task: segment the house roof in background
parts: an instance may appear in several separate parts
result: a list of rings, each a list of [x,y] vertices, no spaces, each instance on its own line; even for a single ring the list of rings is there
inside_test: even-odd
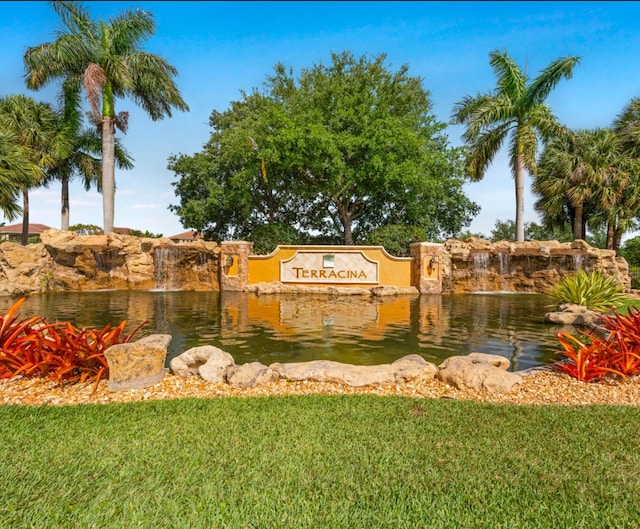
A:
[[[17,224],[6,226],[0,226],[0,233],[7,234],[21,234],[23,226],[22,222]],[[51,227],[41,224],[33,223],[35,224],[29,224],[28,228],[28,233],[32,235],[40,234],[47,230],[51,229]]]
[[[204,239],[203,235],[194,230],[188,230],[188,231],[168,237],[169,239],[174,240],[195,240]]]

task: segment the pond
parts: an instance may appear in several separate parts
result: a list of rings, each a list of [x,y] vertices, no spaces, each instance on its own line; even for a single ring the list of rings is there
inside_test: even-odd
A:
[[[167,361],[191,347],[202,345],[214,345],[230,353],[238,364],[259,361],[267,365],[274,362],[295,362],[322,359],[364,365],[387,363],[414,352],[437,365],[449,356],[478,352],[498,354],[511,359],[511,370],[521,370],[545,364],[556,359],[559,346],[556,335],[560,327],[544,323],[544,314],[549,311],[550,298],[539,294],[473,294],[376,297],[315,295],[258,295],[250,293],[173,291],[101,291],[97,292],[68,292],[29,296],[18,312],[19,319],[36,314],[42,316],[49,322],[68,320],[78,327],[101,327],[127,320],[126,333],[144,321],[149,320],[135,338],[157,333],[172,335]],[[17,300],[6,297],[0,299],[0,311],[4,312]]]

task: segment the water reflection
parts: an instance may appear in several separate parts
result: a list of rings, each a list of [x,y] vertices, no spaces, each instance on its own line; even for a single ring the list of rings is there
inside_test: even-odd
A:
[[[69,320],[79,327],[98,327],[127,320],[127,329],[131,330],[144,320],[150,321],[137,336],[163,332],[172,335],[169,360],[190,347],[207,344],[218,346],[233,355],[237,363],[260,361],[266,364],[276,361],[287,362],[325,359],[367,365],[390,362],[410,353],[416,353],[437,364],[449,356],[477,352],[499,354],[510,359],[514,371],[547,363],[553,359],[559,345],[555,335],[560,328],[543,323],[543,315],[548,310],[549,298],[534,294],[477,294],[408,296],[373,298],[356,296],[340,297],[325,295],[257,295],[249,293],[104,291],[100,292],[71,292],[29,296],[18,316],[43,315],[48,321]],[[0,298],[0,310],[6,311],[16,299]]]

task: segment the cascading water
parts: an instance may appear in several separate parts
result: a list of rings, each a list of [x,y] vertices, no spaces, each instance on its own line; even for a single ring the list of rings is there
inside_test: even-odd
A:
[[[574,271],[578,272],[580,270],[584,267],[584,256],[581,254],[575,254],[577,255],[573,255],[573,263]]]
[[[177,248],[171,247],[159,247],[154,249],[153,257],[155,273],[155,290],[178,290],[181,285],[176,270],[176,266],[181,251]]]
[[[477,290],[482,291],[487,291],[487,278],[489,266],[489,254],[485,252],[479,252],[473,254],[474,272],[474,277],[476,281],[478,286]]]
[[[510,273],[510,257],[508,253],[504,252],[499,252],[499,271],[501,279],[501,290],[505,291],[508,290],[508,277]]]

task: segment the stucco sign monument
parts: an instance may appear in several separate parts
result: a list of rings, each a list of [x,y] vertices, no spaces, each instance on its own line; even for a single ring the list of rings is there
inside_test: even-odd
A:
[[[350,251],[330,252],[319,250],[298,251],[291,258],[280,262],[280,281],[284,283],[327,283],[334,284],[338,283],[359,284],[377,284],[379,280],[379,263],[367,257],[360,251]]]

